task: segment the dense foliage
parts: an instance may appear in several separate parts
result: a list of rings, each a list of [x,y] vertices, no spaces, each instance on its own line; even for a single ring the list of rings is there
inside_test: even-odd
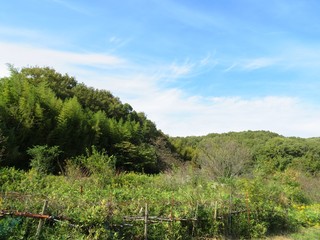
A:
[[[135,112],[129,104],[124,104],[108,91],[90,88],[67,75],[63,75],[50,68],[24,68],[20,70],[11,67],[11,76],[0,79],[0,209],[7,212],[0,212],[0,239],[144,239],[144,221],[127,221],[128,217],[132,216],[139,220],[144,219],[145,204],[148,204],[150,220],[148,228],[148,239],[211,239],[215,238],[248,239],[263,238],[270,234],[296,232],[302,227],[319,227],[320,220],[320,138],[290,138],[266,131],[233,132],[196,137],[182,137],[170,138],[165,135],[142,113]],[[35,238],[38,219],[18,217],[13,213],[22,212],[40,213],[44,199],[50,201],[45,213],[56,217],[46,221],[40,234]]]
[[[136,113],[129,104],[122,104],[120,100],[107,91],[94,89],[78,83],[74,78],[67,75],[63,75],[50,68],[24,68],[20,71],[11,67],[11,76],[0,79],[0,129],[2,133],[0,137],[0,147],[4,145],[6,149],[5,165],[26,169],[30,164],[30,152],[32,156],[32,150],[27,150],[36,146],[59,147],[59,155],[54,166],[50,166],[52,170],[58,170],[58,159],[62,160],[61,164],[66,159],[84,154],[87,148],[94,146],[99,150],[105,149],[108,153],[116,157],[116,168],[124,170],[144,171],[151,173],[159,172],[163,164],[159,161],[166,161],[157,157],[157,147],[156,142],[163,141],[170,147],[166,136],[156,129],[156,125],[145,117],[144,113]],[[2,155],[2,148],[0,148],[0,156]]]
[[[161,217],[167,219],[187,219],[184,221],[154,221],[149,223],[148,230],[148,239],[196,239],[225,237],[232,239],[259,239],[271,234],[297,231],[301,227],[319,226],[319,202],[312,202],[301,188],[300,175],[298,171],[288,170],[271,174],[264,174],[260,173],[250,177],[238,177],[233,179],[216,181],[209,178],[196,168],[191,167],[181,168],[169,173],[163,173],[156,175],[150,175],[134,173],[116,173],[114,166],[114,158],[92,148],[92,151],[74,161],[68,161],[65,174],[60,176],[48,175],[38,170],[37,166],[27,172],[10,168],[0,168],[0,209],[38,213],[42,207],[45,198],[49,203],[46,214],[64,219],[60,221],[47,220],[42,229],[40,239],[144,239],[144,221],[127,221],[126,218],[131,216],[143,219],[145,206],[147,202],[150,217]],[[0,239],[34,239],[39,220],[35,219],[9,216],[0,219]]]
[[[236,166],[242,171],[235,171],[239,174],[248,174],[254,169],[258,169],[262,171],[272,173],[278,171],[284,171],[291,168],[302,171],[313,176],[318,176],[320,172],[320,138],[308,138],[310,139],[291,137],[284,137],[272,132],[262,131],[248,131],[239,133],[233,132],[222,134],[210,134],[206,136],[181,138],[182,137],[171,138],[171,141],[177,151],[187,159],[191,159],[193,163],[203,165],[200,163],[209,159],[209,163],[220,161],[226,163],[231,162],[232,167]],[[228,156],[228,154],[239,154],[236,156]],[[238,165],[242,162],[242,168]]]

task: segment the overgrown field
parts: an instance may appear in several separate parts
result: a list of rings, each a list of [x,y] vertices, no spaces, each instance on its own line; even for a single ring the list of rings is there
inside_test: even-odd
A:
[[[144,221],[132,221],[127,217],[144,218],[146,202],[148,206],[148,239],[193,239],[214,238],[235,238],[239,239],[262,238],[271,234],[280,234],[298,231],[302,227],[319,226],[320,220],[320,204],[310,198],[301,187],[302,176],[300,172],[289,169],[283,172],[271,174],[254,173],[249,176],[216,180],[211,180],[201,170],[188,166],[171,172],[154,175],[148,175],[140,173],[118,173],[112,168],[112,164],[104,164],[111,160],[107,155],[96,152],[92,155],[77,162],[69,162],[64,173],[58,176],[42,174],[34,168],[29,171],[21,171],[10,168],[0,168],[0,186],[1,191],[0,210],[40,213],[44,200],[48,200],[47,214],[56,218],[46,220],[41,230],[40,239],[144,239]],[[35,239],[39,219],[4,215],[0,220],[0,239]]]

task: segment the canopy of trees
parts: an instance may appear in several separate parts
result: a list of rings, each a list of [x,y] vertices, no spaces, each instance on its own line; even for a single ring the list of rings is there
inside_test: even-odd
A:
[[[22,168],[29,168],[31,158],[28,149],[39,146],[59,147],[60,159],[68,159],[85,153],[88,148],[94,146],[98,149],[116,157],[116,168],[126,170],[143,171],[152,173],[161,171],[159,160],[155,143],[159,137],[168,142],[168,138],[158,131],[154,123],[147,119],[144,113],[138,113],[128,104],[124,104],[107,90],[98,90],[77,82],[74,78],[67,75],[63,75],[50,68],[41,68],[37,67],[25,68],[20,70],[10,67],[11,76],[0,79],[0,134],[0,157],[6,148],[4,165]]]
[[[239,174],[250,173],[255,169],[270,173],[278,171],[284,171],[289,168],[300,170],[314,176],[318,175],[320,171],[320,138],[314,138],[306,139],[302,138],[284,137],[272,132],[264,131],[248,131],[244,132],[233,132],[222,134],[210,134],[206,136],[181,138],[171,138],[172,143],[180,154],[186,159],[192,160],[195,165],[210,172],[214,177],[229,176],[234,176]]]
[[[115,167],[120,170],[139,171],[144,171],[148,173],[156,173],[168,167],[166,160],[175,165],[183,160],[189,161],[195,166],[216,177],[229,177],[246,173],[250,169],[254,168],[266,171],[283,171],[289,168],[298,168],[312,175],[318,175],[320,168],[320,139],[287,138],[271,132],[261,131],[250,131],[238,133],[232,132],[224,134],[211,134],[201,137],[169,138],[156,128],[155,124],[146,118],[145,113],[138,113],[127,103],[123,104],[119,99],[106,90],[98,90],[76,81],[74,77],[63,75],[50,68],[30,67],[19,70],[10,66],[11,75],[0,79],[0,159],[3,165],[21,168],[29,168],[35,152],[31,149],[43,150],[45,152],[36,152],[38,156],[47,154],[50,149],[55,149],[56,156],[54,161],[50,163],[50,172],[61,171],[63,163],[67,160],[84,154],[94,146],[97,151],[105,152],[110,156],[115,156]]]

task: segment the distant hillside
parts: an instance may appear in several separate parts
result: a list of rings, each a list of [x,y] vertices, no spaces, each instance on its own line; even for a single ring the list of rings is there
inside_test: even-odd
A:
[[[255,169],[262,170],[266,172],[283,171],[289,168],[300,170],[314,176],[320,174],[320,138],[306,138],[285,137],[278,134],[267,131],[247,131],[243,132],[233,132],[222,134],[214,134],[214,133],[199,137],[179,137],[171,138],[172,144],[184,159],[189,160],[200,167],[206,158],[211,162],[218,158],[224,158],[224,162],[229,157],[235,166],[240,156],[228,156],[223,152],[235,152],[239,149],[244,149],[249,152],[248,159],[242,173],[249,173]],[[216,154],[221,153],[220,156]]]
[[[76,81],[74,77],[63,75],[50,68],[28,67],[20,70],[10,67],[11,76],[0,79],[0,141],[3,159],[2,165],[13,166],[25,169],[29,167],[30,155],[26,152],[36,146],[43,146],[47,155],[50,149],[57,147],[54,172],[60,171],[65,160],[87,153],[94,146],[99,151],[104,151],[109,155],[115,156],[116,160],[115,165],[118,170],[143,171],[149,173],[155,173],[167,169],[173,164],[179,164],[181,160],[166,136],[156,128],[155,124],[146,117],[144,113],[138,113],[127,103],[123,104],[120,99],[112,95],[109,91],[94,89]]]

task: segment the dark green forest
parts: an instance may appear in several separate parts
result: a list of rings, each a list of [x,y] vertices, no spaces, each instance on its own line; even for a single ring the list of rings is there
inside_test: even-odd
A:
[[[267,131],[232,132],[221,134],[211,133],[205,136],[171,137],[162,132],[144,113],[137,112],[127,103],[123,103],[109,91],[96,89],[77,82],[75,78],[48,67],[27,67],[20,69],[9,66],[11,75],[0,79],[0,211],[0,239],[145,239],[143,222],[126,222],[127,216],[143,217],[145,204],[149,204],[149,215],[167,219],[169,223],[153,221],[148,230],[148,239],[253,239],[269,237],[275,235],[284,235],[293,239],[312,239],[313,234],[319,233],[320,215],[320,138],[308,138],[286,137]],[[62,221],[47,220],[40,234],[36,233],[38,219],[15,217],[14,211],[39,213],[44,199],[50,203],[46,214],[61,217]],[[310,231],[304,232],[305,238],[299,232]]]
[[[109,91],[95,89],[78,82],[67,74],[63,75],[50,68],[24,68],[20,70],[10,67],[11,73],[10,77],[0,79],[0,116],[1,144],[4,150],[3,165],[12,166],[22,169],[29,169],[31,157],[28,150],[37,146],[43,146],[36,154],[43,154],[52,147],[56,147],[55,156],[51,164],[50,173],[57,173],[62,170],[65,160],[84,154],[94,146],[99,151],[106,151],[108,155],[116,157],[115,165],[117,169],[124,171],[137,171],[149,173],[157,173],[165,168],[170,159],[163,159],[159,152],[171,152],[172,148],[167,136],[157,129],[154,123],[146,118],[145,113],[138,113],[127,103],[123,104],[119,98],[113,96]]]

